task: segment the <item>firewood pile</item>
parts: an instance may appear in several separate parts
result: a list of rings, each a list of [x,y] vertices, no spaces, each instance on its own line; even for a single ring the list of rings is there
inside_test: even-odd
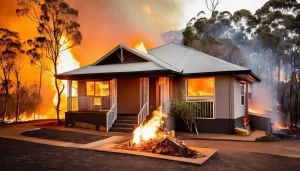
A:
[[[179,140],[174,137],[169,136],[163,139],[150,139],[149,141],[141,143],[142,144],[134,144],[130,141],[124,142],[124,143],[117,146],[118,149],[120,149],[138,151],[153,153],[157,154],[173,156],[179,157],[192,158],[196,158],[205,157],[205,155],[189,148],[183,143],[185,142],[180,142]]]

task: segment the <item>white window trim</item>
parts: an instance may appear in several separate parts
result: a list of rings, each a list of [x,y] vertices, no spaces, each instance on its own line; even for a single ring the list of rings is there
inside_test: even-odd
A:
[[[205,101],[215,101],[216,95],[216,86],[215,79],[216,81],[215,77],[193,77],[191,78],[185,78],[185,97],[186,101],[200,101],[198,100]],[[188,79],[200,79],[203,78],[213,78],[214,82],[214,96],[188,96]]]
[[[208,101],[213,102],[214,106],[213,107],[213,117],[211,118],[195,117],[195,119],[199,119],[206,120],[216,119],[216,99],[215,101],[216,97],[216,78],[214,77],[193,77],[189,78],[185,78],[185,98],[186,102],[198,102],[196,101],[202,102],[206,102]],[[188,79],[199,79],[202,78],[213,78],[214,80],[214,96],[202,96],[192,97],[188,96]],[[207,98],[210,97],[211,99]]]
[[[240,82],[240,90],[241,88],[241,84],[245,85],[244,86],[244,89],[243,94],[244,95],[240,94],[240,106],[245,106],[245,93],[246,95],[245,91],[246,85],[245,87],[246,83],[242,82]],[[242,98],[241,97],[243,96],[244,102],[244,104],[242,104]],[[241,89],[240,92],[241,93]]]

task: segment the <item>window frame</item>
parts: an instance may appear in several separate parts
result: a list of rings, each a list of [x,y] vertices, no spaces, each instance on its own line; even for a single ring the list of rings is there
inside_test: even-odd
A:
[[[246,83],[244,82],[240,82],[240,103],[241,106],[245,106],[245,101],[246,99],[245,100],[246,92],[245,91],[246,87]],[[243,95],[242,92],[242,86],[241,85],[243,85]],[[244,99],[243,103],[244,102],[242,105],[242,98]]]
[[[96,82],[107,82],[108,84],[108,97],[110,96],[110,81],[104,80],[100,80],[102,81],[96,80],[97,81],[93,80],[95,81],[86,81],[85,84],[85,96],[88,97],[93,97],[93,105],[96,106],[101,106],[102,104],[102,97],[107,97],[107,96],[96,96]],[[93,94],[95,95],[87,95],[87,83],[89,82],[93,82],[94,84],[94,92]],[[100,99],[100,104],[95,104],[95,98]]]
[[[189,77],[191,78],[186,78],[185,81],[185,93],[186,101],[200,100],[207,101],[214,101],[216,96],[215,92],[216,93],[215,89],[216,91],[216,84],[215,80],[216,81],[215,77]],[[188,93],[188,80],[191,79],[204,79],[206,78],[212,78],[213,80],[214,95],[210,96],[189,96]]]

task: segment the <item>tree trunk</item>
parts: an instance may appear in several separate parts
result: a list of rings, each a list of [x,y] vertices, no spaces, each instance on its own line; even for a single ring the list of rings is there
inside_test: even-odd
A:
[[[57,120],[59,125],[63,123],[60,120],[60,107],[61,99],[61,95],[63,91],[64,87],[63,86],[62,90],[60,90],[58,81],[60,81],[55,77],[57,74],[57,62],[55,62],[55,67],[54,65],[55,73],[54,71],[55,86],[57,94],[57,104],[54,104],[57,116]]]
[[[293,68],[293,64],[292,55],[290,59],[291,72],[290,87],[290,95],[289,93],[290,103],[289,107],[290,109],[289,108],[290,116],[290,123],[292,126],[293,122],[292,110],[293,108],[293,100],[292,102],[293,98],[291,97],[293,97],[292,93],[293,89],[293,75],[294,73]]]
[[[18,76],[16,79],[17,79],[16,95],[16,112],[15,110],[16,114],[16,124],[18,122],[19,112],[19,93],[20,91],[19,90],[20,84]]]
[[[6,116],[7,110],[8,101],[9,100],[5,99],[4,105],[3,118],[3,122]],[[6,98],[6,97],[5,96],[5,98]]]

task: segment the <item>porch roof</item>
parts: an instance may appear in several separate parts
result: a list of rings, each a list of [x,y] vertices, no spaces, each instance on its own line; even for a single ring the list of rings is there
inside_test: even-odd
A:
[[[162,67],[161,67],[156,64],[152,62],[141,62],[139,63],[127,63],[121,64],[101,65],[89,65],[75,70],[57,75],[57,78],[68,78],[68,76],[75,76],[94,75],[94,74],[101,75],[108,75],[115,74],[128,73],[141,72],[162,71],[166,71],[166,69]]]

